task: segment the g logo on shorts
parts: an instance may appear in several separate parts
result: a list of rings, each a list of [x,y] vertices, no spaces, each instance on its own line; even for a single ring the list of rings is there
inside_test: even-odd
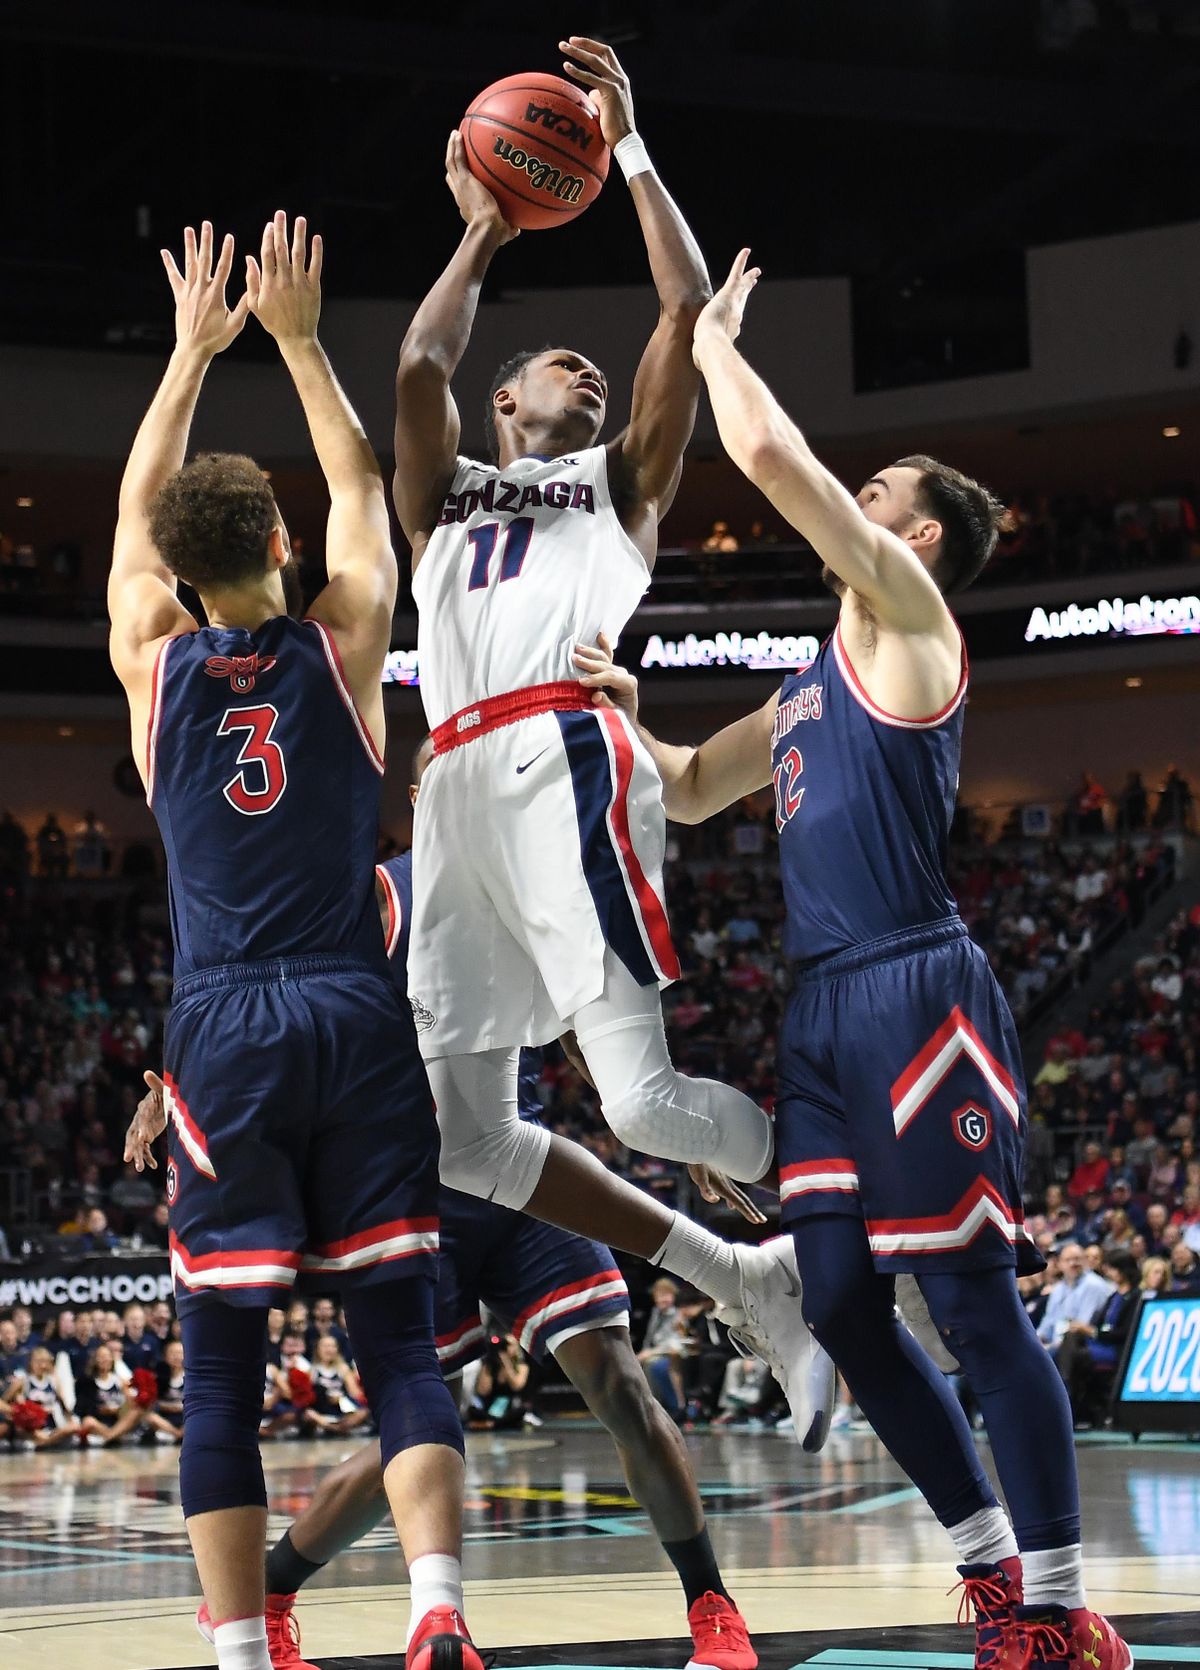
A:
[[[992,1130],[991,1118],[987,1112],[972,1103],[968,1103],[953,1115],[953,1125],[956,1137],[967,1148],[977,1151],[985,1149],[991,1140]]]
[[[173,1204],[176,1198],[178,1187],[178,1174],[174,1159],[169,1159],[167,1164],[165,1186],[165,1192],[168,1205]]]

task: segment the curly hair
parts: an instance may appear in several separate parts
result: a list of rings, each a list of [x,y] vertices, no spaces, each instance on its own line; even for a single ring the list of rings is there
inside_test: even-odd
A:
[[[519,381],[529,363],[550,349],[550,343],[539,349],[520,351],[504,362],[497,370],[492,379],[484,415],[484,432],[488,462],[499,464],[499,440],[495,417],[495,395],[502,388],[514,381]]]
[[[150,506],[150,534],[169,570],[200,591],[241,584],[261,576],[265,570],[268,540],[280,517],[271,487],[259,466],[245,455],[210,453],[195,457],[164,484]]]
[[[942,523],[941,551],[932,574],[944,595],[964,589],[977,577],[993,553],[1006,512],[1004,505],[979,483],[929,455],[913,455],[897,460],[893,467],[909,467],[921,473],[915,498],[921,511]]]

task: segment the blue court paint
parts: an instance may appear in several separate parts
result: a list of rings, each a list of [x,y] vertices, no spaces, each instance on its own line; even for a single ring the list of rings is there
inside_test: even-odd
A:
[[[962,1654],[922,1651],[888,1651],[876,1649],[829,1648],[794,1666],[791,1670],[805,1670],[818,1665],[830,1670],[971,1670],[973,1658],[971,1653]],[[1130,1643],[1136,1665],[1156,1663],[1172,1665],[1200,1664],[1200,1648],[1169,1646],[1142,1646]]]
[[[59,1544],[11,1539],[0,1539],[0,1549],[6,1549],[52,1555],[60,1552],[65,1556],[77,1559],[81,1556],[98,1561],[116,1561],[122,1563],[162,1562],[193,1563],[193,1557],[189,1555],[153,1554],[132,1550],[121,1552],[86,1548],[77,1543]],[[3,1575],[16,1575],[26,1567],[3,1573]]]
[[[922,1499],[920,1491],[913,1487],[906,1487],[888,1491],[842,1507],[829,1510],[831,1516],[842,1514],[865,1514],[906,1502]]]

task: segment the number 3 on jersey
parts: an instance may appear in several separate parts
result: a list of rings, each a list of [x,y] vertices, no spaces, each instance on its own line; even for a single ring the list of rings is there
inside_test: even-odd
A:
[[[274,706],[267,705],[227,709],[216,731],[221,736],[247,733],[236,760],[239,770],[223,787],[223,794],[236,811],[248,816],[262,815],[274,809],[287,787],[286,766],[282,750],[271,736],[280,715]]]
[[[803,772],[803,759],[799,750],[794,747],[788,749],[774,770],[772,776],[775,795],[777,829],[781,831],[799,809],[806,789],[797,782]]]

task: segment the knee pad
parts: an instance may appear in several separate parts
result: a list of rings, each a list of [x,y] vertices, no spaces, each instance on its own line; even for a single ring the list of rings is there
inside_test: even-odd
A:
[[[452,1134],[441,1124],[442,1144],[439,1166],[440,1180],[445,1187],[490,1200],[514,1210],[521,1210],[532,1195],[543,1170],[550,1139],[550,1131],[529,1121],[506,1120],[503,1124],[475,1136],[473,1140],[452,1147]]]
[[[442,1444],[464,1454],[464,1441],[456,1403],[444,1381],[437,1359],[433,1317],[434,1282],[429,1278],[417,1277],[371,1284],[345,1296],[345,1312],[364,1386],[379,1426],[382,1468],[403,1450],[425,1444]]]
[[[184,1434],[180,1458],[181,1503],[185,1519],[199,1513],[246,1506],[266,1506],[266,1494],[258,1443],[265,1361],[266,1310],[215,1303],[186,1312],[181,1320],[186,1362]]]
[[[517,1103],[517,1050],[497,1050],[466,1056],[439,1057],[425,1062],[436,1105],[441,1144],[439,1175],[444,1186],[519,1210],[525,1206],[540,1180],[551,1136],[543,1127],[520,1120]]]

